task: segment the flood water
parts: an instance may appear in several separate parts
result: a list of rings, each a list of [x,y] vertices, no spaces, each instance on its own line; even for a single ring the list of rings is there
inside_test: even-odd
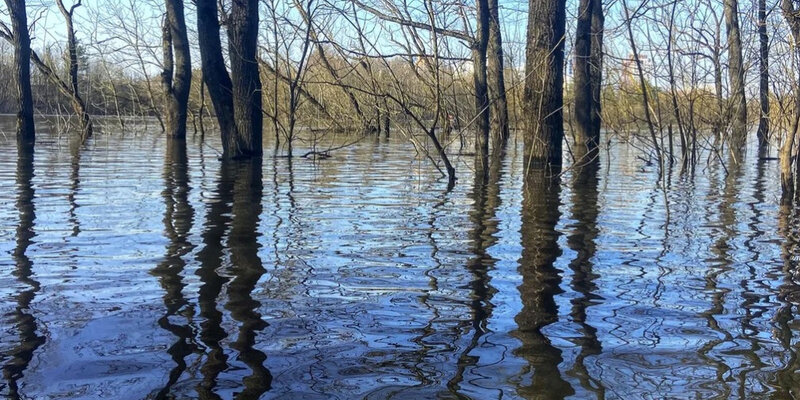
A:
[[[521,142],[481,167],[471,155],[454,158],[459,180],[451,191],[426,159],[416,159],[413,146],[403,139],[368,137],[322,161],[266,157],[262,163],[220,163],[217,138],[187,139],[185,152],[156,133],[98,135],[83,148],[71,146],[67,138],[40,133],[34,155],[18,154],[11,124],[6,120],[0,154],[0,394],[10,398],[383,399],[797,398],[800,394],[798,245],[800,208],[781,202],[776,161],[757,162],[752,150],[741,167],[702,161],[693,175],[676,171],[660,185],[655,168],[642,163],[640,150],[620,142],[601,152],[600,168],[566,172],[556,181],[522,171]]]

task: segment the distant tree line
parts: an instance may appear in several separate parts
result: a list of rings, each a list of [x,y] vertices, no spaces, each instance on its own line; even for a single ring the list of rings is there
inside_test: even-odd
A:
[[[84,139],[94,134],[94,116],[104,115],[124,129],[131,119],[153,120],[171,138],[183,138],[189,131],[204,134],[211,125],[221,135],[225,158],[261,157],[264,134],[274,135],[275,150],[291,156],[297,141],[335,131],[353,131],[363,134],[402,134],[453,183],[456,172],[447,150],[454,141],[479,155],[505,146],[512,130],[518,130],[524,141],[526,168],[560,169],[565,144],[570,163],[578,165],[596,161],[604,133],[643,143],[643,158],[661,170],[677,165],[686,172],[695,169],[701,153],[712,154],[724,163],[741,164],[750,132],[758,142],[759,158],[770,158],[770,148],[777,148],[784,191],[792,194],[798,169],[800,90],[797,71],[800,40],[800,5],[793,0],[741,2],[737,0],[624,0],[620,2],[548,0],[509,1],[487,0],[463,1],[417,0],[410,2],[375,0],[147,0],[46,2],[32,7],[22,0],[4,0],[0,53],[0,77],[15,84],[17,90],[0,93],[0,111],[18,114],[18,138],[33,143],[35,113],[66,116]]]

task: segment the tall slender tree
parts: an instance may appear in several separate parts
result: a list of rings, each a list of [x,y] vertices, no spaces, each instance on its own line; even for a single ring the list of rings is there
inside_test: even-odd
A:
[[[759,123],[757,133],[759,147],[759,151],[763,153],[768,148],[769,138],[769,114],[770,110],[769,97],[769,40],[767,32],[767,23],[766,0],[758,0],[757,10],[758,18],[759,52],[759,94],[760,112]]]
[[[742,149],[745,145],[747,132],[747,107],[745,94],[744,69],[742,51],[742,46],[738,13],[738,0],[724,0],[723,5],[726,26],[728,38],[729,58],[729,74],[731,98],[732,103],[731,108],[732,113],[731,132],[731,148],[737,151]]]
[[[82,5],[82,0],[75,1],[68,9],[62,0],[55,0],[64,19],[67,30],[67,41],[68,61],[67,65],[69,73],[68,77],[69,81],[68,85],[69,91],[75,113],[79,116],[83,137],[87,138],[91,136],[93,132],[93,124],[89,115],[85,102],[80,94],[78,74],[79,69],[78,52],[78,45],[74,25],[74,13],[76,9]]]
[[[600,138],[601,119],[600,114],[600,96],[602,76],[602,44],[604,20],[601,0],[580,0],[575,41],[574,72],[574,92],[575,138],[576,142],[574,150],[577,162],[585,162],[584,158],[592,158],[596,156]]]
[[[562,141],[564,136],[563,119],[563,72],[566,7],[566,0],[529,0],[529,7],[527,33],[525,80],[522,102],[523,102],[525,123],[524,146],[525,163],[526,167],[546,165],[562,165]]]
[[[491,130],[493,133],[494,142],[495,146],[500,146],[509,138],[509,131],[508,110],[504,72],[504,56],[500,24],[498,0],[488,0],[489,16],[489,33],[487,53],[487,75],[490,104]]]
[[[191,61],[190,50],[184,13],[184,0],[166,0],[166,12],[164,24],[162,41],[164,57],[164,66],[162,74],[162,83],[165,95],[165,110],[167,135],[176,138],[185,138],[186,132],[188,101],[191,88]]]
[[[483,154],[488,154],[488,147],[490,124],[489,106],[490,102],[489,97],[487,75],[487,56],[490,28],[490,14],[488,0],[476,0],[476,26],[475,39],[472,44],[473,70],[473,77],[475,92],[475,105],[477,116],[477,129],[476,152]]]
[[[27,16],[25,5],[25,0],[4,0],[8,10],[12,26],[9,30],[4,24],[0,30],[0,35],[14,46],[15,82],[18,102],[17,123],[17,139],[23,142],[33,143],[35,139],[35,133],[33,101],[31,86],[30,59],[31,54],[30,41],[30,36],[28,31]]]

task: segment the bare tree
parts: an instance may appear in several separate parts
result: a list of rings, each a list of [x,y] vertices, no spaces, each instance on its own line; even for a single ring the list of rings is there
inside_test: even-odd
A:
[[[236,135],[234,156],[257,157],[262,154],[262,91],[257,59],[257,47],[259,17],[258,0],[233,0],[228,20],[229,58],[231,68],[231,76],[233,101],[234,121],[236,128]]]
[[[493,142],[495,146],[504,142],[509,138],[509,122],[508,109],[504,71],[504,57],[503,44],[500,21],[498,0],[488,0],[489,16],[489,36],[487,52],[487,77],[491,108],[490,112],[491,122],[491,130],[494,135]]]
[[[63,0],[56,0],[59,10],[64,18],[67,31],[67,55],[68,81],[63,80],[52,66],[48,65],[35,51],[31,51],[31,60],[38,70],[52,82],[59,90],[63,94],[69,98],[72,104],[73,110],[78,117],[80,122],[82,137],[84,141],[91,136],[93,132],[93,124],[85,103],[80,93],[78,81],[78,54],[77,41],[73,22],[75,10],[82,5],[82,0],[78,0],[68,8],[64,5]]]
[[[31,85],[30,56],[31,52],[26,10],[25,5],[25,0],[5,0],[11,19],[11,30],[4,24],[0,25],[0,36],[12,43],[14,48],[15,80],[18,101],[17,124],[17,137],[21,142],[33,143],[35,139],[35,128],[33,116],[33,99]]]
[[[256,56],[258,15],[257,0],[235,1],[227,17],[231,74],[228,73],[223,56],[220,35],[219,11],[216,0],[197,0],[198,35],[204,81],[208,90],[221,131],[224,157],[237,158],[258,156],[262,154],[262,132],[261,87]]]
[[[577,162],[585,162],[584,158],[595,158],[600,140],[600,93],[602,81],[602,40],[604,20],[601,0],[581,0],[579,5],[574,52],[574,89],[575,137],[576,141],[574,151]]]
[[[780,167],[782,187],[784,195],[790,197],[793,195],[795,189],[794,184],[794,176],[792,167],[795,149],[796,138],[800,119],[800,84],[794,82],[794,114],[791,120],[791,124],[780,150]],[[793,40],[792,46],[793,56],[797,58],[800,51],[800,9],[797,8],[793,0],[782,0],[781,7],[784,17],[790,29]]]
[[[183,0],[166,0],[166,13],[164,21],[162,42],[163,48],[163,63],[162,82],[165,98],[165,110],[167,135],[176,138],[184,138],[186,133],[188,101],[191,88],[191,78],[192,74],[190,48],[184,14],[184,5]]]
[[[757,132],[759,151],[764,154],[769,144],[769,115],[770,111],[769,96],[769,40],[767,32],[767,21],[766,0],[758,0],[757,13],[759,44],[759,98],[760,110],[759,123]]]
[[[566,0],[530,0],[528,17],[524,93],[522,98],[525,118],[524,149],[526,170],[530,167],[536,167],[549,165],[560,166],[562,162],[562,143],[564,135],[563,118],[563,72],[566,7]]]
[[[729,74],[733,116],[731,127],[731,149],[735,151],[741,151],[746,142],[747,130],[747,107],[745,94],[744,67],[742,53],[742,46],[738,13],[738,0],[724,0],[723,4],[724,8],[725,21],[728,37],[729,61]]]

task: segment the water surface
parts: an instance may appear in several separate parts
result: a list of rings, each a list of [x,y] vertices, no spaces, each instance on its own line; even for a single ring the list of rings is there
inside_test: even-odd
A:
[[[459,180],[452,190],[405,139],[368,137],[322,161],[266,157],[262,163],[222,163],[217,158],[218,139],[189,138],[184,148],[153,132],[99,134],[82,148],[66,138],[42,132],[33,155],[20,152],[10,135],[0,145],[0,363],[3,373],[0,394],[12,398],[384,399],[461,398],[797,398],[800,382],[797,264],[799,207],[781,203],[777,165],[750,155],[740,167],[703,162],[693,174],[673,173],[661,181],[636,148],[619,142],[601,153],[599,168],[566,171],[558,180],[534,173],[524,177],[519,143],[486,161],[469,156],[455,157]],[[14,132],[7,120],[3,131]]]

